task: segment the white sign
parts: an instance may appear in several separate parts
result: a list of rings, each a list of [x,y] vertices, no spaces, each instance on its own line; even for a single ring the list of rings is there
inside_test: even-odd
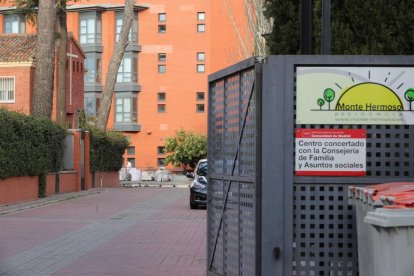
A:
[[[334,67],[297,67],[296,84],[296,124],[338,124],[342,125],[355,124],[410,125],[414,125],[414,67],[391,67],[385,66],[349,67],[338,66]]]
[[[362,129],[296,129],[295,149],[295,174],[301,176],[366,176],[366,130]]]

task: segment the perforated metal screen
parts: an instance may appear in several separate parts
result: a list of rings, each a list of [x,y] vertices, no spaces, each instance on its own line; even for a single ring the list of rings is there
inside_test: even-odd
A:
[[[348,206],[347,197],[347,187],[344,185],[302,185],[298,184],[294,186],[294,218],[293,267],[293,275],[357,275],[357,252],[355,219],[353,215],[352,207]]]
[[[209,180],[208,195],[209,199],[208,212],[208,271],[222,275],[255,275],[255,225],[255,163],[256,159],[255,150],[255,107],[254,84],[254,71],[252,66],[218,79],[210,83],[209,106],[209,151],[208,155],[209,173]]]

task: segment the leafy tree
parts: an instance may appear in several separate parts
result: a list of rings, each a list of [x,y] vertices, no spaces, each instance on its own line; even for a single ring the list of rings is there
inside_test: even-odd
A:
[[[207,137],[204,135],[196,133],[189,131],[187,132],[182,129],[176,132],[175,136],[169,137],[166,139],[165,146],[165,153],[169,155],[165,159],[166,164],[172,163],[176,167],[182,166],[184,170],[188,167],[194,168],[199,160],[207,156]]]
[[[411,105],[414,100],[414,88],[410,88],[405,92],[405,96],[404,94],[406,100],[410,103],[410,111],[412,110],[412,106]]]
[[[268,40],[268,44],[271,54],[298,54],[299,52],[300,39],[299,34],[299,1],[275,0],[267,0],[265,3],[265,15],[268,17],[273,19],[273,29]]]
[[[328,110],[330,110],[330,103],[334,100],[335,96],[335,93],[333,89],[329,88],[327,89],[325,89],[323,96],[326,102],[328,102]]]
[[[414,25],[405,23],[414,21],[414,13],[406,12],[414,9],[414,1],[404,0],[400,1],[378,0],[349,0],[345,1],[331,1],[331,54],[338,54],[409,54],[414,54]],[[272,54],[297,54],[299,50],[299,32],[300,28],[299,15],[299,1],[275,0],[266,0],[266,16],[273,18],[275,22],[269,43],[269,47]],[[321,47],[321,30],[322,0],[313,0],[313,13],[312,32],[313,54],[319,54]]]

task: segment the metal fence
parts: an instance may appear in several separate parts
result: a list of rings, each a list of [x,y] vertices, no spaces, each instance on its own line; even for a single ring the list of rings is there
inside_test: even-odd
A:
[[[363,185],[412,180],[414,173],[414,125],[344,125],[320,124],[310,125],[296,124],[296,71],[298,66],[379,66],[406,67],[414,64],[414,58],[410,56],[271,56],[262,64],[253,58],[209,76],[209,127],[208,254],[208,275],[358,275],[358,257],[355,212],[348,204],[346,188],[350,185]],[[347,177],[295,176],[295,132],[297,128],[366,129],[366,177]]]

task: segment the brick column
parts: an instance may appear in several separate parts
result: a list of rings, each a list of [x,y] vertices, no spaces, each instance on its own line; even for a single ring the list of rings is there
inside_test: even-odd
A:
[[[81,150],[80,144],[81,136],[81,131],[77,129],[72,130],[72,131],[74,139],[74,146],[73,161],[73,165],[74,169],[76,172],[76,190],[79,191],[81,190],[81,154],[80,150]]]

